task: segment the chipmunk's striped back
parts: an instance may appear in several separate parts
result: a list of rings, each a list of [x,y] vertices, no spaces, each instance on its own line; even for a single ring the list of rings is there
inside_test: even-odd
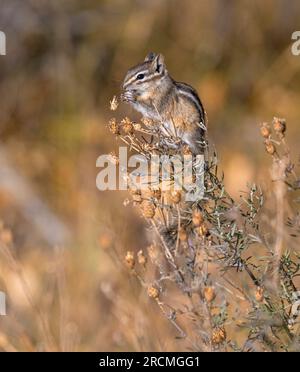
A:
[[[202,152],[202,146],[206,122],[206,114],[200,99],[196,91],[192,87],[187,84],[175,81],[169,76],[162,54],[149,53],[144,62],[132,68],[127,73],[123,85],[123,100],[129,103],[146,117],[162,123],[162,129],[166,129],[165,134],[171,132],[173,136],[182,138],[191,148],[196,153]]]
[[[181,82],[177,82],[173,81],[177,89],[178,94],[183,96],[192,101],[195,106],[196,106],[203,125],[206,125],[206,113],[202,103],[195,89],[189,85],[185,83]]]

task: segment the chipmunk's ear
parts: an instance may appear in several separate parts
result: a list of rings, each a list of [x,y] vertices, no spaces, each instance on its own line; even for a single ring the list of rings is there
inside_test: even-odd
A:
[[[165,69],[166,68],[164,60],[164,56],[161,54],[157,54],[159,55],[156,55],[152,62],[152,64],[151,66],[153,70],[154,71],[158,73],[162,73]]]
[[[153,61],[157,55],[155,55],[157,54],[153,52],[149,52],[145,58],[144,61],[145,62]]]

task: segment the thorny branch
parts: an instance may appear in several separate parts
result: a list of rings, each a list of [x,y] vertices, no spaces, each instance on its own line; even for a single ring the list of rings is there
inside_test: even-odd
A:
[[[139,208],[143,216],[153,231],[153,241],[146,251],[140,249],[137,262],[133,251],[127,252],[125,262],[147,290],[149,297],[155,299],[162,313],[173,325],[182,339],[187,339],[194,350],[225,351],[285,350],[289,351],[300,350],[298,319],[290,312],[298,286],[297,279],[300,274],[299,252],[291,248],[290,239],[297,239],[300,231],[299,210],[293,218],[286,219],[288,201],[286,193],[299,191],[299,183],[285,138],[286,124],[284,119],[274,118],[272,127],[266,123],[262,123],[261,130],[266,151],[272,158],[271,178],[275,202],[275,213],[270,212],[270,218],[274,218],[276,228],[272,234],[266,232],[272,226],[261,226],[260,217],[264,203],[263,192],[254,184],[237,203],[227,192],[224,185],[224,176],[219,174],[217,154],[207,142],[205,150],[204,198],[191,202],[185,201],[185,189],[179,191],[174,188],[174,174],[169,175],[170,190],[164,190],[164,179],[160,178],[158,187],[138,188],[129,184],[133,205]],[[191,150],[179,139],[160,131],[160,124],[143,119],[141,123],[134,123],[126,117],[119,124],[115,118],[109,122],[110,131],[137,152],[149,159],[154,155],[191,154]],[[286,232],[286,228],[293,229],[293,234]],[[170,313],[166,308],[172,309]]]

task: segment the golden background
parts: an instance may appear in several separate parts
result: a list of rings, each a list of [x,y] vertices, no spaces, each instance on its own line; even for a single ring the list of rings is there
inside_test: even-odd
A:
[[[177,80],[189,83],[198,90],[209,117],[209,138],[216,146],[228,190],[237,198],[248,182],[255,182],[265,187],[269,159],[265,156],[258,125],[276,116],[287,118],[288,140],[295,154],[299,150],[300,90],[300,58],[291,53],[291,34],[300,28],[300,1],[268,0],[264,1],[186,0],[87,1],[3,0],[0,5],[0,30],[7,34],[7,55],[0,58],[0,218],[5,228],[12,232],[12,249],[18,258],[19,268],[0,256],[0,290],[7,293],[7,317],[0,317],[0,350],[115,350],[181,350],[180,341],[174,339],[174,333],[133,278],[127,275],[121,257],[128,250],[139,250],[146,245],[146,232],[142,221],[136,211],[122,204],[127,195],[123,192],[98,192],[95,184],[97,173],[96,160],[99,155],[117,150],[119,144],[107,128],[107,122],[114,114],[109,109],[109,100],[119,94],[122,80],[128,68],[143,60],[148,51],[163,52],[170,74]],[[127,107],[121,106],[116,115],[124,114],[134,118],[140,117]],[[30,297],[24,287],[24,279],[29,288]],[[50,332],[43,324],[49,323]]]

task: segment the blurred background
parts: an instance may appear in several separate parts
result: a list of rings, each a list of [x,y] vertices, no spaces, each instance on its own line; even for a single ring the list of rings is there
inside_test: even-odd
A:
[[[117,150],[118,144],[107,128],[107,122],[113,115],[129,115],[134,119],[140,116],[122,105],[116,114],[109,111],[109,100],[119,93],[122,80],[128,68],[142,61],[149,51],[163,52],[170,74],[177,80],[187,82],[198,90],[208,115],[210,140],[216,145],[228,190],[237,198],[248,182],[255,182],[264,187],[269,158],[265,156],[258,125],[277,116],[287,118],[289,143],[297,154],[300,131],[300,58],[291,53],[291,34],[300,28],[300,9],[298,0],[233,1],[217,0],[186,1],[174,0],[85,0],[0,0],[0,30],[6,33],[8,55],[0,57],[0,217],[5,233],[1,238],[7,240],[22,268],[17,268],[0,255],[0,290],[7,294],[7,316],[0,316],[0,350],[41,350],[46,349],[100,351],[182,350],[181,340],[174,340],[174,332],[150,302],[134,279],[126,275],[121,257],[128,250],[138,250],[146,246],[146,230],[136,211],[123,205],[126,193],[96,191],[96,160],[99,155]]]

